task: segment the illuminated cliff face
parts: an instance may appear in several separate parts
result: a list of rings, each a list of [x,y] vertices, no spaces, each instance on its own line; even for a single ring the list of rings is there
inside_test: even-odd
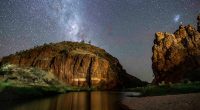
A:
[[[34,67],[49,71],[55,74],[58,79],[63,81],[66,85],[82,87],[94,87],[104,89],[122,88],[123,87],[129,85],[139,86],[142,82],[140,80],[132,76],[128,75],[122,67],[117,59],[113,57],[104,50],[94,46],[87,44],[83,43],[65,42],[55,44],[51,44],[42,46],[12,55],[2,58],[2,63],[9,63],[24,67]]]
[[[173,82],[179,82],[185,80],[199,80],[200,78],[195,76],[199,76],[193,71],[197,71],[200,67],[200,34],[195,28],[190,25],[186,26],[181,25],[177,31],[173,34],[160,32],[156,33],[154,43],[152,50],[153,51],[152,62],[152,66],[155,77],[153,82],[155,83],[168,82],[166,83]]]
[[[109,81],[114,80],[114,76],[111,75],[111,78],[109,75],[112,71],[110,68],[110,66],[109,61],[103,58],[101,58],[87,51],[80,50],[76,51],[78,50],[74,51],[72,51],[67,54],[63,60],[63,56],[55,58],[53,62],[52,60],[51,67],[51,69],[54,68],[52,71],[57,74],[55,75],[59,77],[59,79],[60,79],[64,81],[68,84],[75,86],[82,86],[80,87],[89,86],[100,86],[103,84],[109,83]]]

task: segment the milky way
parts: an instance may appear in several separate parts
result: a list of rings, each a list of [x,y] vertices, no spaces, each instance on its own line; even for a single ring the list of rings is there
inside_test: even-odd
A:
[[[186,25],[189,24],[196,26],[196,17],[198,13],[200,13],[200,0],[0,0],[0,56],[8,55],[16,52],[22,50],[46,43],[65,41],[63,40],[78,41],[84,40],[88,42],[91,40],[92,44],[103,48],[114,56],[118,58],[123,66],[127,71],[129,73],[143,80],[152,81],[151,56],[152,54],[151,49],[153,42],[155,32],[160,31],[174,32],[180,24]]]
[[[81,32],[83,27],[82,24],[81,18],[79,12],[80,12],[79,8],[80,6],[80,2],[77,0],[53,0],[51,1],[47,1],[49,6],[47,7],[47,11],[49,15],[53,18],[58,19],[56,20],[60,27],[59,27],[61,31],[64,40],[77,41],[83,40],[84,39],[82,35],[81,37],[82,32]]]

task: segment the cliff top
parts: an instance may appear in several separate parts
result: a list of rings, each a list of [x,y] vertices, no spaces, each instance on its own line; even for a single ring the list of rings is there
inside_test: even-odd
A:
[[[40,46],[36,46],[33,48],[26,50],[21,51],[14,54],[12,54],[6,57],[19,56],[24,56],[31,55],[35,53],[39,53],[44,51],[49,52],[48,57],[52,57],[57,55],[61,53],[65,54],[69,53],[78,54],[88,54],[98,56],[101,58],[104,58],[109,61],[115,63],[113,62],[118,63],[118,59],[112,56],[103,49],[100,48],[93,45],[81,42],[74,42],[68,41],[64,41],[62,42],[56,43],[52,43],[46,44],[46,43]],[[0,60],[1,62],[1,58]]]
[[[200,24],[199,17],[197,17],[198,22],[197,24],[197,28],[196,28],[191,25],[183,26],[185,25],[180,25],[178,30],[177,30],[172,34],[165,32],[156,32],[155,37],[154,44],[152,49],[153,53],[152,60],[152,67],[155,77],[153,82],[156,83],[167,82],[167,83],[171,82],[174,83],[184,81],[184,80],[195,81],[200,79],[199,75],[200,59]]]

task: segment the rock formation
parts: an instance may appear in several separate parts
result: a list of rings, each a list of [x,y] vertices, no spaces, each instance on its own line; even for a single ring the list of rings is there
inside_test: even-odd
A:
[[[155,37],[154,44],[152,49],[153,53],[152,60],[152,67],[154,74],[155,77],[153,81],[155,83],[167,82],[166,83],[172,82],[173,83],[182,81],[187,80],[193,81],[200,80],[200,33],[198,32],[200,30],[199,24],[200,16],[198,18],[198,31],[192,26],[191,25],[185,26],[181,25],[177,31],[173,34],[168,33],[164,32],[156,32]]]
[[[200,31],[200,15],[198,15],[197,19],[198,23],[197,24],[197,29],[199,33]]]
[[[89,87],[93,87],[103,89],[107,89],[120,88],[130,86],[141,86],[142,82],[138,79],[132,76],[128,75],[122,67],[117,59],[113,57],[104,50],[89,44],[82,43],[68,42],[63,42],[54,44],[52,43],[47,45],[36,47],[27,51],[19,52],[14,55],[7,56],[2,58],[1,64],[9,63],[17,65],[21,67],[33,67],[37,68],[54,73],[57,78],[62,81],[68,86]]]

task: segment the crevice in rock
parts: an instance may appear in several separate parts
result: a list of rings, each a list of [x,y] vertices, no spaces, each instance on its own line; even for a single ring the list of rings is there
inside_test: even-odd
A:
[[[87,73],[86,80],[89,88],[91,88],[91,83],[92,83],[91,79],[92,71],[91,73],[92,69],[93,58],[91,56],[89,66],[87,70]]]

